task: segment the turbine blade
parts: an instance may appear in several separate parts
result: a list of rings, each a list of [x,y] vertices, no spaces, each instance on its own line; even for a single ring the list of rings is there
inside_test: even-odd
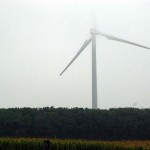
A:
[[[97,25],[95,15],[94,11],[92,14],[93,23],[93,27],[96,31],[97,29]]]
[[[69,63],[61,73],[60,76],[62,75],[73,62],[80,54],[86,47],[91,41],[93,39],[91,38],[87,40],[83,43],[83,45],[82,46],[77,53]]]
[[[144,48],[149,49],[150,49],[150,48],[136,43],[125,40],[114,36],[108,35],[110,34],[106,34],[99,32],[97,34],[104,36],[110,40],[113,40],[125,43],[133,45]]]

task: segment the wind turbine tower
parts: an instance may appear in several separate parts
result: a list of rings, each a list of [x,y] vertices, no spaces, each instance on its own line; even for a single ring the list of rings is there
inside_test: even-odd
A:
[[[95,29],[91,29],[92,41],[92,107],[93,109],[97,109],[97,66],[96,62],[97,64],[96,57],[96,27]]]

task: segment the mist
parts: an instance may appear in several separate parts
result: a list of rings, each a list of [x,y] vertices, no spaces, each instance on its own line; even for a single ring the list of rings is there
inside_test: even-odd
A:
[[[65,0],[42,0],[32,0],[28,1],[22,0],[0,0],[0,71],[0,108],[17,107],[44,107],[48,106],[61,107],[76,107],[91,108],[92,99],[91,54],[91,44],[87,47],[77,59],[62,76],[58,76],[61,72],[78,51],[85,40],[90,37],[90,30],[94,25],[95,22],[99,31],[106,33],[125,39],[150,47],[150,1],[146,0],[141,1],[133,0],[114,0],[116,1],[108,0],[71,0],[73,1]],[[150,66],[150,50],[148,50],[122,43],[108,40],[104,37],[99,36],[97,39],[97,62],[98,108],[106,109],[115,107],[127,107],[150,108]]]

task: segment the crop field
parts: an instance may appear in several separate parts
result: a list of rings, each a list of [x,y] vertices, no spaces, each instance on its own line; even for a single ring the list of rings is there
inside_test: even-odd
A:
[[[33,138],[0,138],[0,150],[150,150],[150,141],[96,141],[78,140],[70,140],[49,139]]]

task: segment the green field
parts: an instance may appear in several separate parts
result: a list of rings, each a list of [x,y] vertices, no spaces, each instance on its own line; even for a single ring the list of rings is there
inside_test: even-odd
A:
[[[50,150],[150,150],[150,141],[109,141],[96,141],[78,140],[65,140],[53,139],[27,138],[0,138],[0,150],[44,150],[45,148],[44,140],[46,140],[50,141]]]

